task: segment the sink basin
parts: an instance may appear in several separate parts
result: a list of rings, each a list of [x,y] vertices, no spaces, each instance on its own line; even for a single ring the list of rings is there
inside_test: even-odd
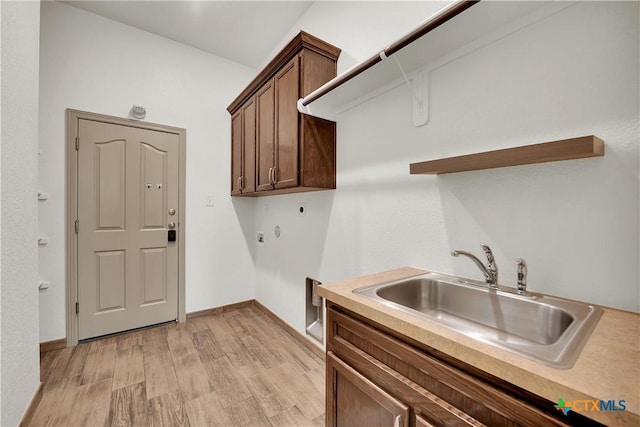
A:
[[[353,292],[393,308],[445,326],[475,339],[508,350],[546,365],[558,368],[567,369],[572,367],[602,314],[602,309],[588,304],[535,294],[524,296],[502,290],[492,290],[482,283],[467,279],[435,273],[428,273],[401,280],[357,289]]]

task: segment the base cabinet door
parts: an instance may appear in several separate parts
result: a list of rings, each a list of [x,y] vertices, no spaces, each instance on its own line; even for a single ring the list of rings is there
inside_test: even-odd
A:
[[[409,407],[393,397],[337,357],[330,351],[327,355],[327,387],[330,387],[335,398],[335,405],[331,406],[327,415],[327,426],[338,427],[408,427],[409,415]]]
[[[255,98],[253,98],[242,107],[243,125],[243,160],[242,189],[243,194],[251,193],[255,192],[256,187],[255,176],[256,146],[256,111]]]

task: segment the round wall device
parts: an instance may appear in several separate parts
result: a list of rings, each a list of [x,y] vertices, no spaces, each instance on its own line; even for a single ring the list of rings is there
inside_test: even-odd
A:
[[[130,111],[130,115],[132,118],[139,119],[144,119],[146,115],[146,108],[142,106],[138,105],[133,105]]]

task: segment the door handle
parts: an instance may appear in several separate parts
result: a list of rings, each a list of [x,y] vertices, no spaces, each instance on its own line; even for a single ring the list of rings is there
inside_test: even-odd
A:
[[[273,176],[273,168],[272,166],[269,170],[268,176],[269,184],[272,185],[273,183],[272,174]]]
[[[168,228],[170,229],[174,229],[176,225],[175,222],[171,221],[168,224]]]
[[[275,185],[277,182],[277,168],[275,165],[273,168],[273,184]]]
[[[393,427],[400,427],[401,425],[402,416],[401,415],[397,415],[394,420],[394,422]]]

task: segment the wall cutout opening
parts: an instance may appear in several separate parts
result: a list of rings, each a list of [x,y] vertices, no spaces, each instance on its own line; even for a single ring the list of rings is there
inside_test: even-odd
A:
[[[318,288],[321,284],[321,282],[307,277],[305,280],[306,290],[305,306],[306,312],[305,330],[308,335],[317,341],[322,345],[324,329],[323,322],[324,315],[323,310],[323,299],[317,293]]]

